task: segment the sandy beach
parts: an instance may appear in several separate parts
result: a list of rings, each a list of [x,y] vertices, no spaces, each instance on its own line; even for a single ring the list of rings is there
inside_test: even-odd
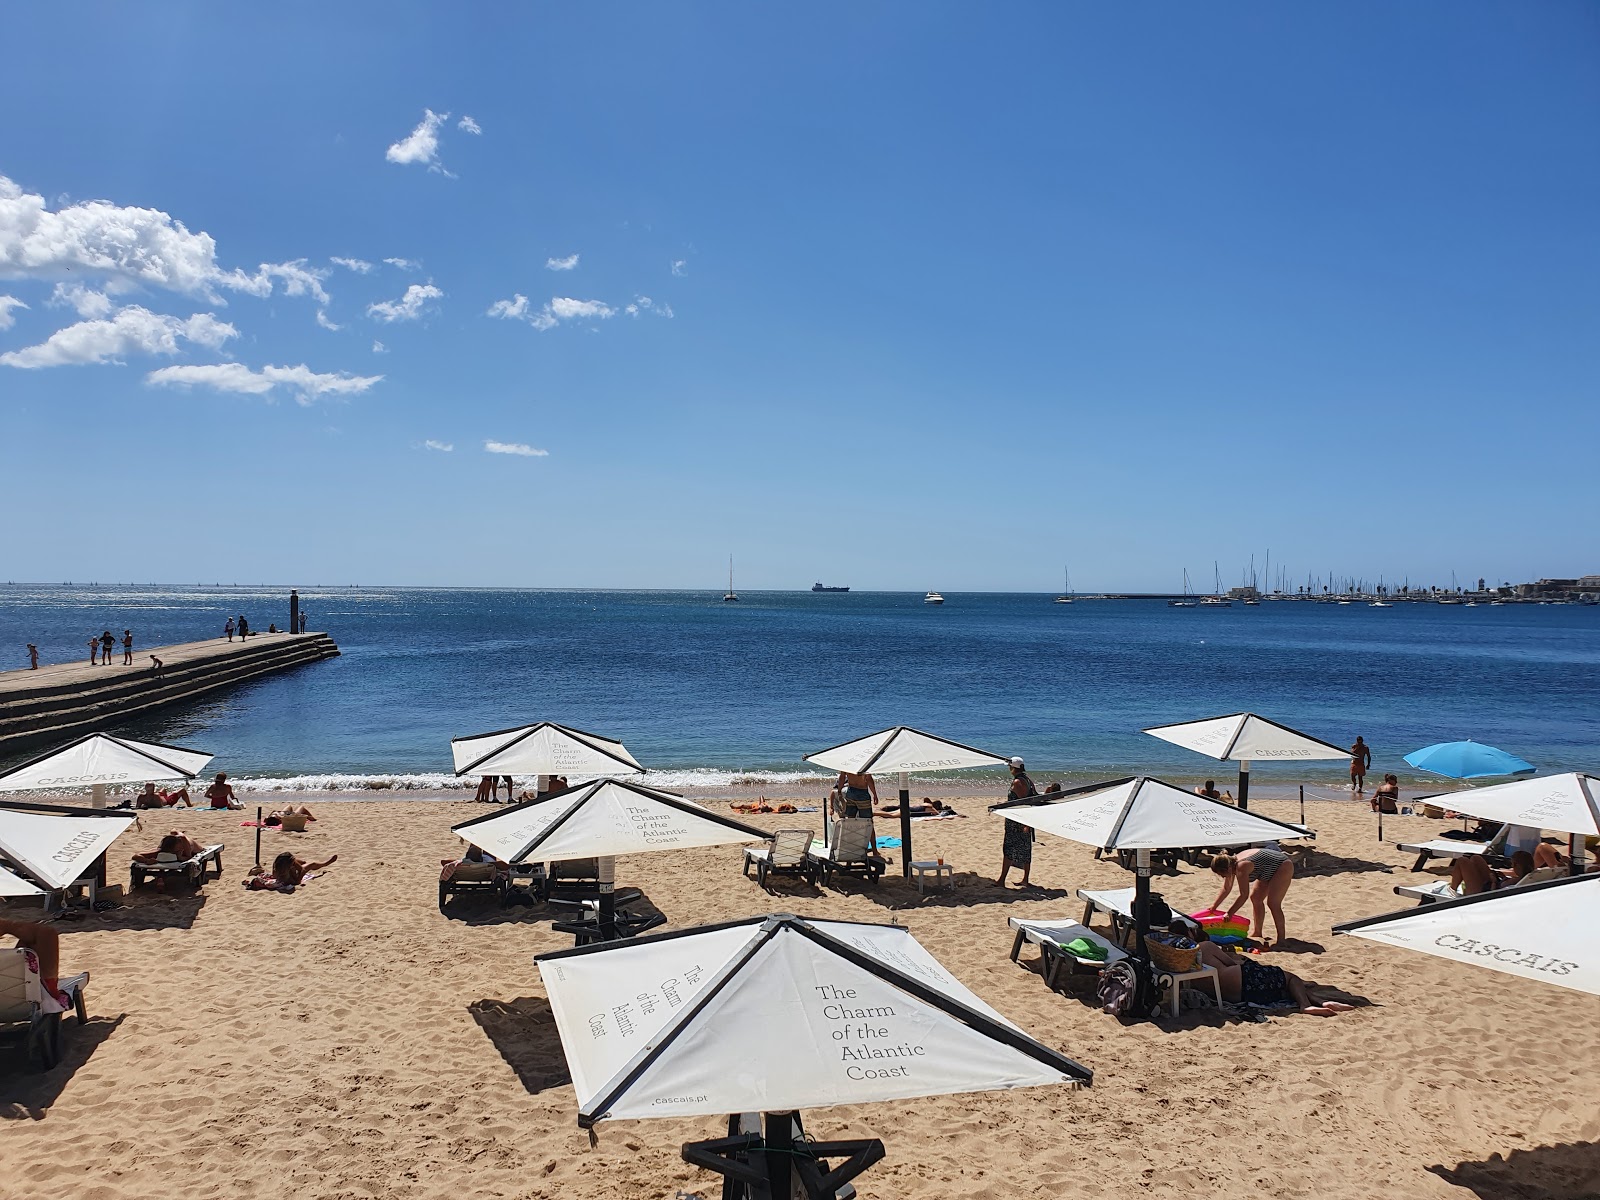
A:
[[[308,834],[263,833],[264,858],[283,848],[339,863],[291,896],[242,890],[255,832],[238,812],[150,814],[112,850],[110,880],[125,882],[127,858],[173,826],[227,846],[225,875],[203,890],[136,891],[121,908],[62,923],[64,971],[90,970],[88,1027],[68,1026],[66,1062],[47,1074],[0,1073],[0,1196],[148,1197],[651,1198],[716,1194],[720,1181],[680,1161],[681,1142],[722,1134],[716,1121],[605,1122],[592,1140],[579,1129],[561,1050],[532,956],[571,944],[550,930],[547,910],[464,898],[445,917],[435,903],[438,860],[460,850],[448,826],[487,810],[463,800],[323,804]],[[1077,886],[1126,886],[1132,877],[1083,847],[1041,834],[1034,856],[1035,893],[988,886],[998,869],[1001,822],[971,796],[954,802],[970,819],[916,824],[917,857],[943,855],[957,867],[955,891],[921,898],[898,877],[833,891],[780,882],[771,896],[740,875],[737,846],[619,859],[618,884],[639,887],[675,928],[769,911],[904,924],[970,987],[1032,1035],[1093,1068],[1094,1086],[946,1097],[807,1113],[814,1136],[884,1138],[888,1158],[857,1181],[864,1198],[1227,1196],[1583,1197],[1600,1194],[1600,1086],[1594,1058],[1600,1006],[1593,997],[1329,934],[1333,922],[1403,907],[1391,887],[1420,878],[1392,842],[1438,835],[1443,822],[1390,816],[1380,845],[1366,805],[1315,802],[1307,809],[1319,846],[1287,896],[1289,933],[1305,945],[1273,960],[1361,1007],[1332,1020],[1288,1015],[1257,1024],[1226,1022],[1213,1012],[1124,1026],[1080,1000],[1045,989],[1030,951],[1011,964],[1007,917],[1080,914]],[[1215,876],[1187,866],[1155,883],[1174,908],[1195,911],[1215,896]],[[820,826],[820,813],[749,818],[764,827]],[[1254,807],[1293,820],[1298,806],[1272,799]]]

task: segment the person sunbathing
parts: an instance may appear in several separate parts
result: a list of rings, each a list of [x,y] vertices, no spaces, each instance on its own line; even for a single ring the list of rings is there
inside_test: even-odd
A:
[[[1519,850],[1512,854],[1509,868],[1503,871],[1490,868],[1483,855],[1471,854],[1452,860],[1449,885],[1455,893],[1462,896],[1478,894],[1516,885],[1535,868],[1535,855]]]
[[[156,863],[162,854],[174,854],[179,861],[191,859],[204,851],[204,846],[188,836],[180,830],[172,830],[162,838],[156,850],[145,852],[135,853],[132,857],[134,861],[149,864]]]
[[[1354,1006],[1336,1001],[1315,1001],[1310,997],[1305,980],[1279,967],[1258,962],[1248,956],[1237,955],[1207,940],[1198,943],[1203,964],[1216,968],[1224,1002],[1269,1007],[1293,1005],[1300,1014],[1324,1017],[1335,1016],[1352,1010]]]
[[[186,806],[191,806],[191,801],[186,785],[174,792],[157,791],[156,786],[152,781],[144,784],[144,790],[134,799],[134,807],[140,809],[152,809],[176,806],[180,801]]]
[[[303,806],[297,807],[291,805],[287,808],[273,811],[267,815],[263,821],[264,827],[279,827],[283,825],[285,817],[303,817],[305,821],[309,822],[317,819],[308,808]]]
[[[459,859],[445,858],[441,860],[441,880],[448,881],[453,877],[457,867],[464,865],[483,864],[492,864],[498,873],[509,873],[510,865],[474,844],[468,843]]]
[[[0,918],[0,936],[8,934],[16,939],[19,945],[32,951],[37,959],[42,985],[63,1008],[72,1006],[72,998],[59,989],[60,969],[59,932],[48,924]]]
[[[255,866],[243,885],[253,890],[272,890],[290,892],[306,880],[306,876],[323,870],[338,860],[337,853],[321,863],[309,863],[286,851],[277,855],[270,871]]]

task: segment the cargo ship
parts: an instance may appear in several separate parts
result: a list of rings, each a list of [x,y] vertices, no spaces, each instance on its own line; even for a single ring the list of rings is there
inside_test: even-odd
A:
[[[811,590],[813,593],[831,592],[846,593],[850,591],[849,586],[826,586],[820,582],[815,582]]]

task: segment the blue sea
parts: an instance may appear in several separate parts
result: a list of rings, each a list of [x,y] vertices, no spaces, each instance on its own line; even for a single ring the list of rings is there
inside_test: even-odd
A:
[[[1035,778],[1079,782],[1140,772],[1186,781],[1234,771],[1140,733],[1141,727],[1250,709],[1342,746],[1361,733],[1375,750],[1375,769],[1417,779],[1401,755],[1431,742],[1470,737],[1517,753],[1545,771],[1600,768],[1600,608],[1565,606],[1345,606],[1283,602],[1225,609],[1171,609],[1160,601],[1084,600],[1061,606],[1038,594],[948,594],[944,606],[925,605],[921,593],[743,593],[736,605],[708,592],[301,588],[311,628],[333,635],[344,655],[158,717],[128,722],[116,731],[215,752],[218,767],[260,789],[436,788],[451,784],[450,737],[547,719],[618,737],[667,785],[692,790],[757,778],[773,790],[811,774],[801,756],[892,724],[909,724],[1004,755],[1024,755]],[[287,623],[287,588],[5,586],[0,592],[0,647],[21,667],[31,640],[48,662],[79,658],[91,633],[132,628],[141,647],[220,636],[227,615],[245,613],[255,628]],[[1331,795],[1343,764],[1257,765],[1254,789],[1309,783]]]

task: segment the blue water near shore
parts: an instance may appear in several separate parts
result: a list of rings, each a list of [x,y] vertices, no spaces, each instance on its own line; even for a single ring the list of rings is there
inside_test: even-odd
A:
[[[751,773],[777,784],[805,772],[802,755],[891,724],[910,724],[1000,753],[1025,755],[1036,778],[1079,780],[1145,772],[1184,780],[1233,771],[1139,733],[1144,726],[1251,709],[1343,746],[1362,733],[1376,750],[1375,768],[1415,778],[1400,756],[1429,742],[1470,737],[1518,753],[1545,771],[1600,768],[1600,607],[1347,606],[1280,603],[1225,609],[1172,609],[1157,601],[1088,601],[1058,606],[1042,595],[949,594],[943,607],[924,604],[920,593],[747,593],[734,605],[711,593],[302,588],[312,628],[333,635],[344,657],[247,685],[184,710],[123,725],[124,733],[213,750],[221,770],[312,787],[386,777],[403,786],[438,786],[449,778],[449,738],[545,718],[621,737],[642,761],[679,787],[714,786]],[[83,658],[90,633],[133,627],[140,647],[219,636],[227,614],[246,613],[257,628],[287,621],[287,588],[45,587],[10,585],[0,591],[0,647],[25,666],[24,644],[37,642],[46,662]],[[1258,767],[1256,785],[1305,780],[1331,785],[1343,766]]]

